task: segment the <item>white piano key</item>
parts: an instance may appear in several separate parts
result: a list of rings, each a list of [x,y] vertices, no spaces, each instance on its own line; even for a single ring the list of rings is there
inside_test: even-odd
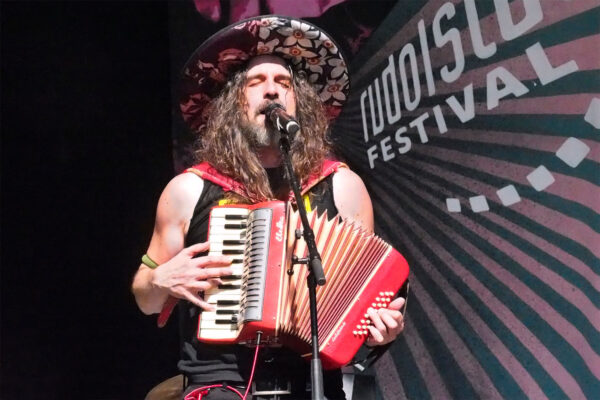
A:
[[[221,243],[226,240],[245,240],[245,235],[243,236],[238,232],[221,232],[223,233],[212,235],[210,235],[209,239],[209,243],[212,244]]]
[[[203,311],[203,314],[208,313],[217,313],[217,311],[226,311],[236,313],[240,312],[240,308],[239,304],[233,305],[223,305],[221,304],[216,306],[218,310],[214,311]]]
[[[238,334],[237,330],[233,331],[228,331],[212,329],[202,329],[201,327],[200,337],[206,339],[219,340],[232,340],[237,338]]]
[[[222,253],[224,249],[225,250],[238,250],[243,252],[245,249],[245,244],[232,245],[230,244],[225,245],[223,242],[214,242],[216,243],[211,242],[210,245],[210,252],[217,252]]]
[[[221,217],[223,218],[227,215],[243,215],[247,216],[249,214],[249,210],[245,208],[214,208],[211,212],[211,217],[213,220],[216,216],[217,218]]]
[[[232,320],[231,316],[228,318],[224,318],[221,316],[211,315],[202,316],[204,325],[207,329],[212,329],[216,328],[221,327],[225,330],[229,330],[236,329],[237,331],[237,320]]]
[[[224,225],[214,225],[216,226],[211,225],[209,229],[211,237],[215,234],[217,238],[218,237],[226,235],[230,235],[234,236],[239,234],[239,238],[241,238],[245,237],[246,228],[227,228],[226,229]]]
[[[206,312],[206,311],[202,313],[202,320],[205,321],[214,321],[218,320],[227,321],[230,323],[225,325],[233,324],[237,324],[237,321],[235,322],[232,321],[232,316],[235,316],[237,319],[237,314],[218,314],[214,312]]]
[[[240,302],[242,297],[238,295],[234,295],[217,293],[218,294],[213,294],[209,296],[205,296],[205,301],[209,303],[209,304],[216,305],[218,300],[229,301],[235,301]]]
[[[205,296],[207,295],[230,296],[234,296],[241,297],[242,293],[243,292],[239,289],[220,289],[216,287],[215,287],[205,291]]]

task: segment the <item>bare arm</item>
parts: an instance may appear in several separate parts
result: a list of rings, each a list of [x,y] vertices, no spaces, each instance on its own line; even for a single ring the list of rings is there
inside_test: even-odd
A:
[[[374,229],[373,211],[370,197],[361,178],[353,172],[346,168],[341,168],[333,177],[334,200],[341,217],[358,222],[366,229],[372,232]],[[369,326],[370,335],[366,343],[371,346],[378,345],[382,345],[391,342],[401,333],[404,328],[403,314],[399,311],[405,303],[405,298],[397,298],[389,305],[387,309],[382,309],[376,310],[370,307],[368,313],[373,325]]]
[[[358,175],[347,168],[340,168],[333,177],[333,192],[335,205],[339,213],[343,218],[355,221],[368,231],[372,233],[374,229],[373,212],[372,205],[370,197],[362,180]]]
[[[203,308],[208,307],[197,293],[205,290],[217,283],[218,276],[231,274],[230,268],[225,267],[232,261],[227,257],[204,257],[194,258],[195,255],[208,249],[208,243],[199,243],[184,249],[188,225],[203,188],[203,180],[192,174],[181,174],[172,179],[163,191],[158,203],[156,220],[153,235],[147,253],[160,266],[154,270],[141,263],[133,280],[132,289],[139,307],[146,314],[159,313],[169,295],[185,299]]]

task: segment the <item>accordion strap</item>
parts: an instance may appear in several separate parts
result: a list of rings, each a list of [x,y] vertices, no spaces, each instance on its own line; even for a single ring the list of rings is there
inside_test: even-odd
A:
[[[245,198],[249,198],[245,186],[241,183],[228,176],[221,173],[206,161],[186,169],[184,172],[190,172],[221,187],[225,191],[233,192]]]

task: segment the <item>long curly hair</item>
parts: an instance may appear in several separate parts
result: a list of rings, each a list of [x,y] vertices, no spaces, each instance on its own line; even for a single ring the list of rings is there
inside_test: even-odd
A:
[[[211,102],[206,124],[200,132],[195,153],[197,161],[207,161],[220,172],[244,184],[248,198],[255,202],[275,199],[266,171],[262,165],[252,145],[242,129],[245,121],[245,100],[244,89],[246,82],[246,69],[234,73],[218,97]],[[327,135],[329,122],[319,96],[303,74],[293,73],[292,86],[296,102],[296,117],[302,129],[293,140],[290,151],[293,167],[300,181],[305,182],[310,175],[319,171],[323,160],[332,151],[332,144]]]

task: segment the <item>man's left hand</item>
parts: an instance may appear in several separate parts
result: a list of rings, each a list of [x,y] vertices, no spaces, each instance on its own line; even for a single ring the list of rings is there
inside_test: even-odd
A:
[[[405,299],[400,297],[391,302],[387,308],[382,308],[378,310],[371,308],[368,309],[368,313],[371,323],[368,327],[370,335],[366,343],[369,346],[374,346],[383,345],[393,341],[401,333],[404,328],[404,321],[402,313],[400,311],[405,303]]]

